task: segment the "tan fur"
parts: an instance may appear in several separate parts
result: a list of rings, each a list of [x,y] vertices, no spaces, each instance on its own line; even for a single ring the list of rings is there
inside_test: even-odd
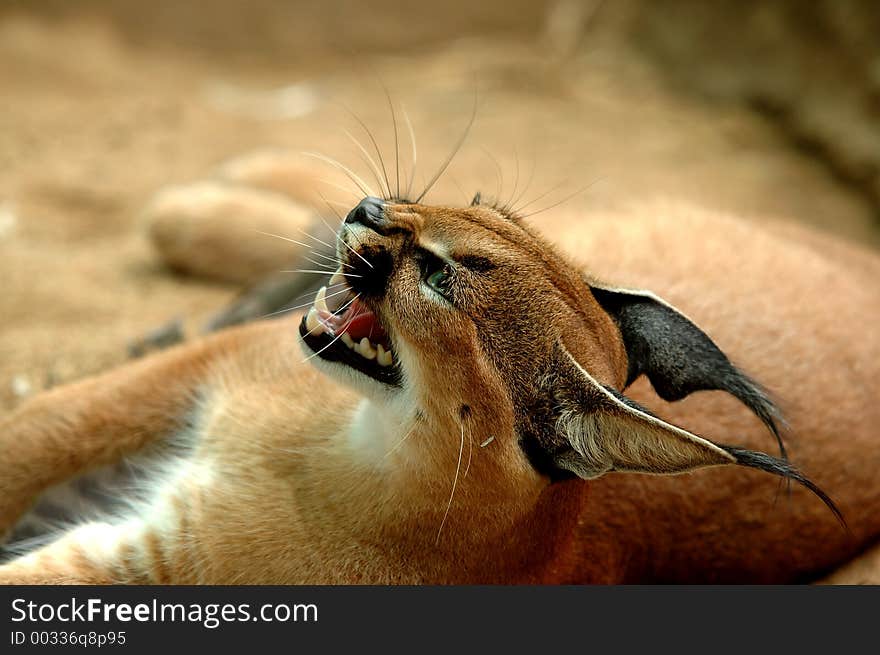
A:
[[[485,298],[500,299],[514,329],[498,337],[496,353],[484,354],[473,320],[430,304],[403,269],[379,309],[398,341],[408,385],[405,397],[388,402],[340,383],[333,368],[303,354],[297,332],[299,316],[234,329],[35,398],[0,423],[3,457],[0,463],[0,526],[9,529],[42,489],[176,435],[194,416],[193,454],[170,464],[148,505],[112,524],[82,526],[36,552],[0,567],[0,582],[355,583],[520,583],[694,581],[788,582],[815,577],[851,559],[880,535],[880,440],[875,430],[880,421],[880,339],[870,327],[880,321],[880,294],[876,287],[877,257],[794,228],[783,238],[732,219],[675,207],[646,207],[616,216],[536,218],[534,228],[558,244],[591,275],[619,286],[653,289],[696,321],[737,364],[774,392],[791,424],[787,442],[793,462],[831,495],[844,512],[852,534],[844,532],[824,505],[800,487],[780,493],[778,479],[739,467],[714,467],[672,477],[613,473],[594,480],[551,483],[532,469],[516,440],[512,394],[522,372],[548,365],[548,351],[557,337],[595,380],[619,389],[626,377],[626,357],[614,324],[587,292],[580,272],[540,239],[486,206],[467,209],[395,205],[393,217],[424,245],[487,254],[513,274],[473,281],[473,312],[487,311]],[[716,441],[770,452],[774,444],[759,421],[734,399],[719,392],[697,393],[673,405],[659,400],[642,378],[627,393],[676,425]],[[403,248],[391,238],[362,233],[359,244]]]
[[[294,238],[305,239],[298,231],[308,225],[312,216],[311,210],[276,193],[248,188],[233,188],[217,182],[204,182],[199,184],[167,189],[156,197],[145,212],[152,240],[165,262],[172,268],[181,272],[230,282],[249,283],[278,270],[273,263],[289,255],[291,243],[271,236],[281,232],[292,233]]]
[[[819,584],[832,585],[876,585],[880,579],[880,545],[875,545],[845,565],[841,567],[828,576],[819,581]]]

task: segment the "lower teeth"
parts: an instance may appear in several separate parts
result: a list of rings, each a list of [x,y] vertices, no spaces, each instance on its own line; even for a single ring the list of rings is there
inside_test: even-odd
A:
[[[347,333],[343,332],[339,338],[348,348],[368,360],[375,360],[380,366],[387,367],[393,364],[393,354],[381,344],[372,344],[367,337],[363,337],[358,343]],[[326,333],[333,337],[333,331],[319,319],[319,310],[328,312],[326,301],[326,288],[322,287],[317,294],[314,305],[310,308],[305,321],[306,329],[311,336]]]
[[[382,344],[372,344],[367,337],[363,337],[359,342],[355,342],[348,333],[342,333],[339,339],[351,350],[368,360],[375,360],[380,366],[387,367],[393,365],[393,357],[391,351],[386,349]],[[306,328],[309,334],[319,334],[327,332],[326,327],[319,321],[317,312],[313,307],[306,316]]]

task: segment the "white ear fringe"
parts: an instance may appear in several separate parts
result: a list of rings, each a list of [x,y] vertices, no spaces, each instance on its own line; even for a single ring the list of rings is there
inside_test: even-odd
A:
[[[660,474],[674,474],[705,466],[737,463],[736,459],[728,452],[711,442],[628,405],[610,392],[587,372],[560,343],[560,347],[583,377],[584,382],[603,395],[614,410],[586,413],[571,409],[563,412],[557,422],[557,430],[569,440],[574,451],[559,458],[557,464],[586,479],[598,477],[611,470],[632,471]]]

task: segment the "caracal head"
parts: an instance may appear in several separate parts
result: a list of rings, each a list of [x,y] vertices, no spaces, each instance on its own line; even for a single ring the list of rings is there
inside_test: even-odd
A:
[[[309,358],[323,371],[427,431],[434,438],[414,440],[407,448],[431,462],[430,450],[447,447],[459,453],[466,438],[470,447],[485,445],[472,465],[514,484],[572,477],[595,478],[613,470],[670,475],[710,465],[743,464],[799,480],[823,495],[783,460],[710,441],[660,419],[622,394],[626,387],[645,373],[660,397],[674,402],[697,390],[717,389],[729,392],[750,408],[777,437],[778,412],[760,386],[736,368],[704,332],[669,304],[648,291],[624,290],[592,281],[521,220],[502,209],[477,202],[460,209],[367,197],[349,212],[338,234],[337,254],[340,267],[300,325],[300,335]]]

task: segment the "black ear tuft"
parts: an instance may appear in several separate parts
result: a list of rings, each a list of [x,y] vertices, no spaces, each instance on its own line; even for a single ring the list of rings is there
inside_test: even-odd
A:
[[[762,387],[736,368],[727,357],[701,329],[672,307],[648,292],[608,289],[590,285],[596,299],[615,321],[620,330],[628,358],[627,386],[642,374],[647,376],[659,396],[668,401],[680,400],[693,392],[701,390],[721,390],[732,394],[758,416],[775,437],[783,458],[787,455],[776,421],[782,421],[781,414]]]
[[[773,457],[763,453],[721,444],[716,444],[733,456],[737,464],[748,467],[753,468],[779,476],[788,480],[794,480],[808,489],[819,498],[831,511],[843,527],[848,530],[848,527],[840,510],[829,496],[787,461]]]
[[[470,206],[475,206],[480,205],[482,197],[481,196],[481,192],[477,191],[473,197],[470,203]]]

